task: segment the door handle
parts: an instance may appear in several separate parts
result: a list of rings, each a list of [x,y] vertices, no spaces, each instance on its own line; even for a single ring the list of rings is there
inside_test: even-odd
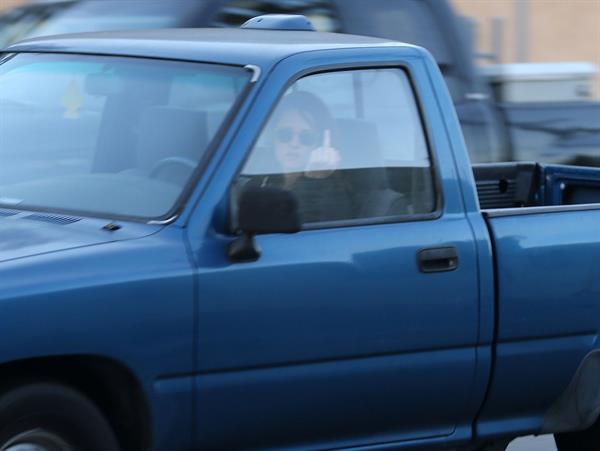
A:
[[[424,273],[455,271],[459,264],[459,255],[456,247],[450,247],[428,248],[420,250],[417,255],[419,270]]]

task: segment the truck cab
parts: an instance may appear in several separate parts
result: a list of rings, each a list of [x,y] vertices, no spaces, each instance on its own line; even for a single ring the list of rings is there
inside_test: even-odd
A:
[[[472,170],[450,95],[435,60],[421,47],[373,38],[315,32],[303,16],[263,16],[236,30],[172,30],[96,33],[35,39],[11,46],[0,59],[1,145],[0,228],[4,233],[0,267],[0,328],[8,337],[0,349],[0,448],[15,451],[18,446],[46,444],[44,449],[136,450],[237,449],[396,449],[475,448],[531,433],[560,433],[589,427],[595,422],[600,399],[580,395],[596,389],[598,317],[595,253],[598,249],[595,169],[583,174],[561,167],[487,166]],[[590,188],[570,203],[545,194],[563,185]]]

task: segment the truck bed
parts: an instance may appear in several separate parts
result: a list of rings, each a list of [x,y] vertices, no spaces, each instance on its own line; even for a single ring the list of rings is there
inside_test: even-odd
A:
[[[600,204],[595,207],[591,204],[600,203],[600,169],[596,168],[559,165],[545,165],[533,163],[512,162],[508,163],[480,164],[473,165],[473,171],[476,183],[481,210],[509,209],[531,207],[544,207],[566,205],[586,205],[590,204],[590,208],[600,208]]]
[[[597,262],[600,251],[600,169],[595,168],[527,163],[476,164],[473,168],[481,208],[490,235],[495,275],[495,320],[493,377],[485,403],[478,420],[478,434],[482,436],[506,433],[511,429],[526,433],[552,432],[583,428],[596,418],[592,414],[600,399],[591,395],[594,381],[599,379],[600,352],[593,352],[600,315],[600,305],[597,282],[600,278],[600,267]],[[502,420],[516,410],[522,415],[511,425]],[[528,393],[528,396],[513,397],[515,393]]]

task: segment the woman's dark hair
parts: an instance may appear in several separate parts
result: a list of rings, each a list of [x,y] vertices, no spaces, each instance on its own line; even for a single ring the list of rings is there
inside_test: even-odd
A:
[[[289,111],[297,111],[321,136],[325,129],[332,129],[332,118],[327,107],[319,97],[307,91],[294,91],[283,98],[277,110],[277,115],[276,122],[280,116]]]

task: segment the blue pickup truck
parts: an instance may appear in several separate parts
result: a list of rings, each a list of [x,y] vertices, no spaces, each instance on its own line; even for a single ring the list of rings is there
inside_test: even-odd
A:
[[[0,450],[101,451],[268,449],[502,449],[510,439],[525,434],[554,433],[560,451],[597,450],[600,445],[600,264],[600,170],[524,163],[470,165],[453,104],[438,67],[426,49],[387,40],[316,32],[302,16],[265,16],[252,19],[241,29],[186,29],[97,33],[41,38],[14,45],[0,56],[0,332]]]

